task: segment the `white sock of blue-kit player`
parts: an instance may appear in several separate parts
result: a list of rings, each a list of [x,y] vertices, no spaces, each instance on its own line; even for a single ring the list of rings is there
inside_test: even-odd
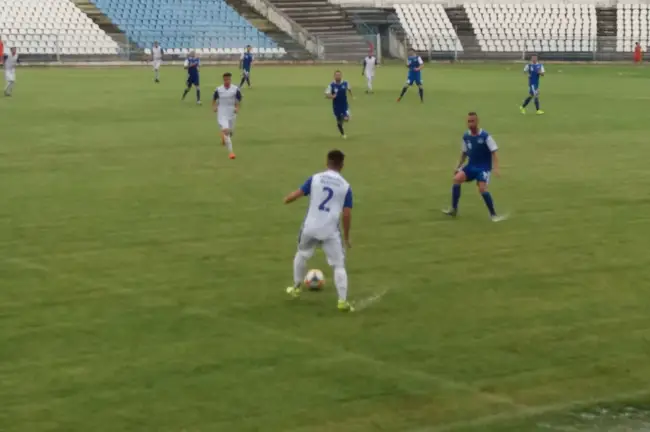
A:
[[[295,255],[293,268],[294,270],[294,286],[298,287],[303,283],[307,272],[307,261],[299,252]]]
[[[340,301],[347,301],[348,279],[346,269],[343,267],[336,267],[334,270],[334,280],[338,295]]]
[[[228,151],[231,153],[233,152],[233,147],[232,140],[230,136],[226,135],[225,140],[226,146]]]

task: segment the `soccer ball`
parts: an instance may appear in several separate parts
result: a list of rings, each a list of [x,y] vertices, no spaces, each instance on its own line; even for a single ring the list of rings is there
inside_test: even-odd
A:
[[[324,275],[322,271],[317,269],[309,270],[305,278],[304,285],[309,289],[314,291],[319,290],[323,288],[325,284],[325,280]]]

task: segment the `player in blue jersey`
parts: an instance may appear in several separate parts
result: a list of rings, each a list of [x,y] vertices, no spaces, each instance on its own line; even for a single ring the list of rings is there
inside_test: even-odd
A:
[[[524,69],[524,73],[528,75],[528,86],[529,96],[524,101],[520,108],[521,114],[526,114],[526,107],[534,97],[536,109],[536,114],[541,115],[545,113],[540,109],[539,96],[539,89],[540,77],[544,76],[545,72],[543,64],[538,63],[538,59],[537,55],[532,55],[531,59],[531,63],[527,64]]]
[[[345,139],[346,137],[343,126],[343,123],[349,121],[350,116],[348,102],[348,92],[352,97],[352,92],[349,83],[343,80],[341,71],[337,70],[334,75],[334,81],[326,88],[325,93],[326,98],[331,99],[333,104],[333,112],[336,119],[338,129],[342,137]]]
[[[419,95],[422,103],[424,94],[422,83],[421,75],[421,71],[423,67],[423,62],[420,56],[417,55],[413,49],[409,50],[409,55],[407,61],[408,72],[407,81],[402,90],[400,95],[397,100],[399,103],[403,97],[406,93],[409,87],[415,83],[418,87]]]
[[[245,53],[242,53],[240,60],[240,68],[242,71],[242,76],[239,88],[243,87],[244,83],[248,83],[248,88],[251,88],[250,73],[253,62],[252,47],[249,45],[247,45]]]
[[[458,212],[458,205],[461,194],[461,185],[465,182],[476,181],[480,193],[489,211],[492,221],[497,222],[504,220],[504,216],[497,215],[492,198],[488,188],[491,172],[499,176],[499,163],[497,155],[497,144],[488,132],[478,128],[479,120],[476,112],[470,112],[467,118],[468,130],[463,136],[461,157],[455,172],[452,190],[452,204],[451,208],[442,212],[450,216],[456,216]]]
[[[187,74],[186,88],[183,94],[182,99],[184,100],[186,96],[190,91],[192,86],[196,87],[196,92],[197,104],[200,105],[201,103],[200,82],[199,71],[200,63],[200,59],[196,55],[195,51],[190,51],[188,58],[184,61],[184,67],[187,71],[188,75]]]

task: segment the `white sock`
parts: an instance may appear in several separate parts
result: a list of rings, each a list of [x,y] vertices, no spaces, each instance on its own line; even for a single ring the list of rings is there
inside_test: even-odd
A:
[[[372,79],[370,78],[368,78],[367,81],[368,90],[371,91],[372,91]]]
[[[12,85],[12,82],[8,82],[5,87],[5,91],[4,89],[5,94],[10,94]]]
[[[233,146],[231,137],[228,135],[226,135],[225,140],[227,150],[231,153],[233,152]]]
[[[347,301],[348,280],[347,273],[344,267],[336,267],[334,270],[334,280],[338,295],[340,301]]]
[[[159,79],[159,70],[157,69],[154,70],[155,74],[155,79]]]
[[[307,271],[307,260],[302,257],[300,253],[296,253],[294,260],[294,286],[297,287],[301,285],[304,281]]]

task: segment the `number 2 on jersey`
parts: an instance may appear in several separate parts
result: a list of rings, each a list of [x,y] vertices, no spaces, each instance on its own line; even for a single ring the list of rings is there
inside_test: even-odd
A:
[[[334,192],[330,187],[325,186],[324,188],[323,186],[323,191],[327,193],[327,194],[326,198],[322,201],[318,208],[319,208],[320,211],[330,212],[330,208],[325,205],[332,199]]]

